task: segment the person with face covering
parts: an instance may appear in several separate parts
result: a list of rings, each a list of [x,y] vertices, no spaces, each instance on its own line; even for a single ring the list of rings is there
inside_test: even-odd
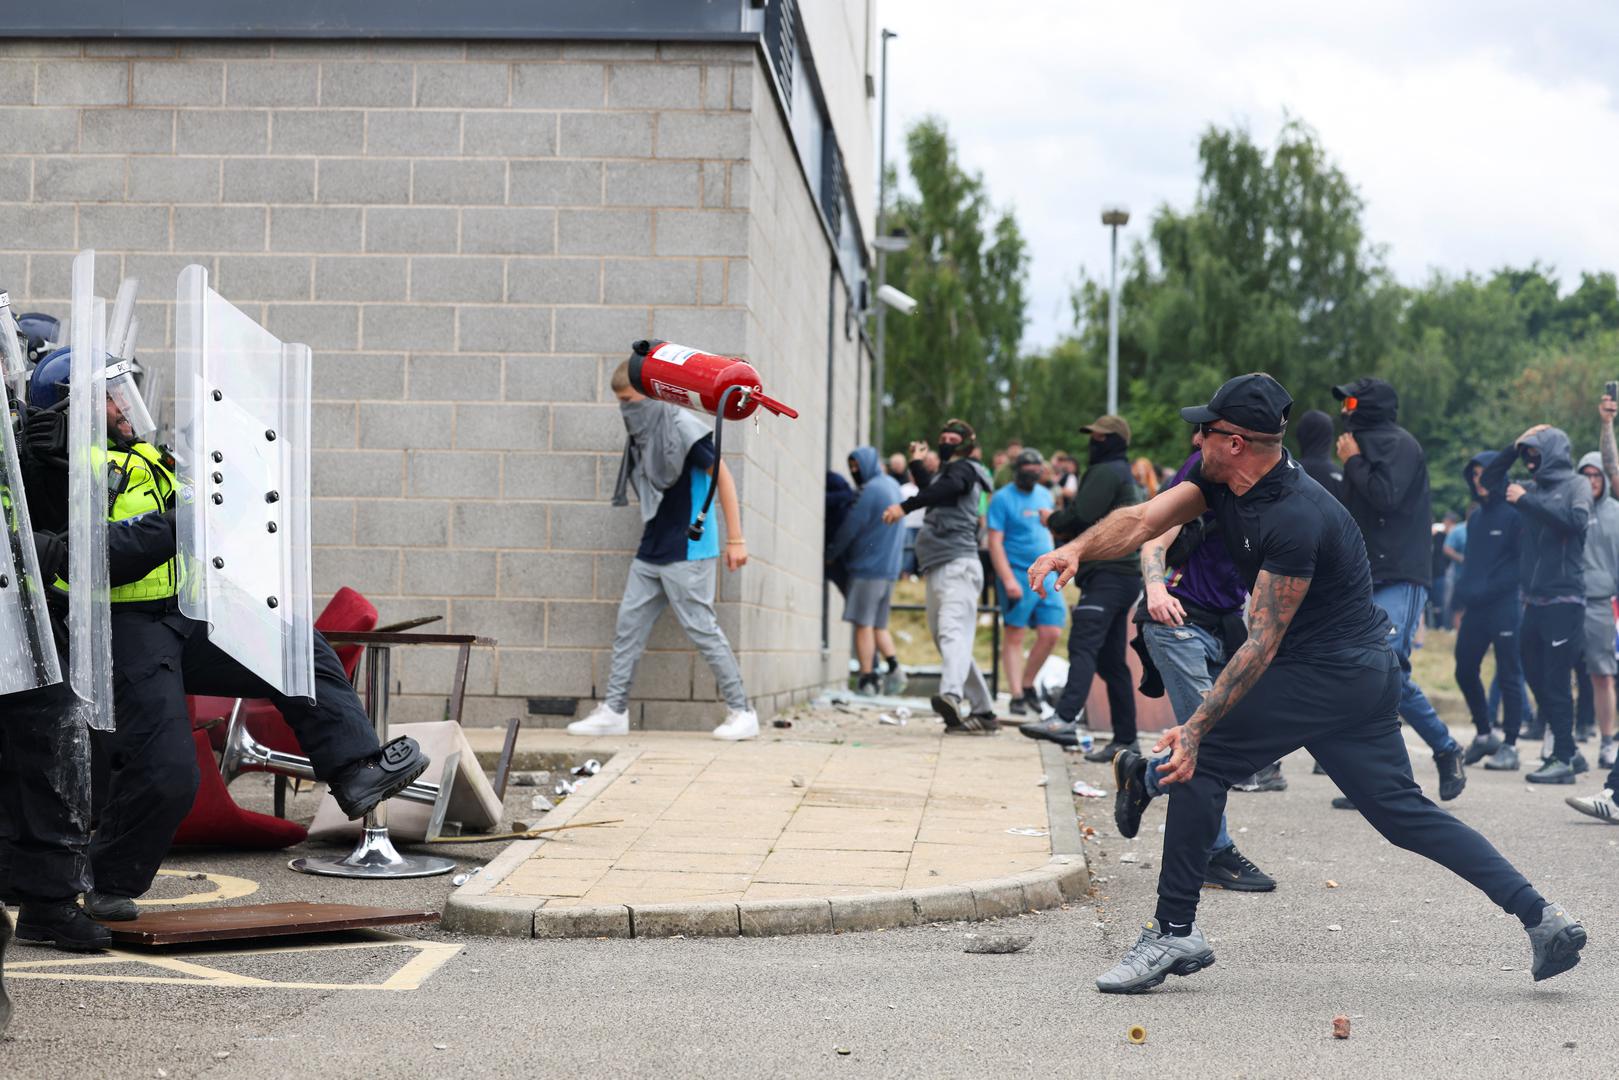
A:
[[[1520,767],[1517,745],[1524,718],[1523,678],[1519,637],[1523,611],[1518,584],[1522,525],[1519,513],[1506,502],[1503,488],[1487,488],[1481,477],[1498,456],[1488,451],[1473,456],[1463,473],[1479,507],[1468,523],[1461,575],[1455,586],[1456,602],[1463,610],[1455,646],[1455,678],[1469,709],[1477,733],[1465,753],[1467,765],[1483,760],[1487,770],[1514,771]],[[1483,657],[1493,647],[1504,718],[1504,733],[1498,736],[1492,728],[1492,711],[1479,673]]]
[[[1333,457],[1334,428],[1332,417],[1320,410],[1308,410],[1293,423],[1300,451],[1297,463],[1319,484],[1341,501],[1345,498],[1343,489],[1344,475],[1343,469]]]
[[[1462,750],[1410,674],[1409,658],[1426,609],[1432,571],[1432,516],[1426,458],[1419,442],[1397,423],[1398,401],[1393,387],[1381,379],[1364,377],[1331,390],[1343,404],[1346,432],[1338,438],[1337,453],[1343,464],[1343,502],[1363,534],[1371,569],[1375,602],[1387,614],[1393,626],[1392,643],[1405,668],[1399,713],[1431,747],[1440,781],[1439,795],[1442,802],[1458,798],[1466,784]],[[1338,798],[1333,805],[1348,809],[1348,798]]]
[[[1525,779],[1534,783],[1569,784],[1589,766],[1578,753],[1573,734],[1572,674],[1583,642],[1585,614],[1584,550],[1592,503],[1590,483],[1574,471],[1570,441],[1562,430],[1543,424],[1528,429],[1486,466],[1478,482],[1486,490],[1502,490],[1506,500],[1520,516],[1523,530],[1519,568],[1524,610],[1519,639],[1524,671],[1541,717],[1554,738],[1552,756]],[[1508,482],[1507,472],[1520,457],[1532,478],[1526,483]]]
[[[620,469],[620,489],[632,485],[639,501],[643,532],[619,605],[606,697],[587,717],[567,725],[570,735],[626,734],[629,728],[628,698],[636,669],[660,614],[668,607],[711,669],[728,710],[725,720],[712,731],[715,738],[734,741],[758,736],[758,717],[748,701],[737,660],[720,625],[713,605],[720,554],[730,572],[741,570],[748,558],[733,479],[723,461],[717,459],[709,426],[690,411],[640,395],[631,384],[627,360],[615,370],[610,380],[628,433],[625,467]],[[694,539],[688,531],[697,521],[713,483],[727,535],[722,545],[715,522]],[[626,492],[615,491],[614,505],[625,505]]]
[[[859,493],[828,542],[825,555],[827,563],[840,563],[847,572],[843,621],[854,626],[855,650],[859,665],[858,692],[877,694],[885,681],[874,669],[874,659],[879,648],[885,661],[889,693],[898,693],[905,682],[888,627],[892,592],[904,551],[904,529],[900,524],[888,525],[881,518],[885,508],[901,499],[898,482],[880,470],[876,449],[864,445],[849,456],[848,467]]]
[[[1096,674],[1105,683],[1112,727],[1110,741],[1085,755],[1088,761],[1106,763],[1123,749],[1135,749],[1137,738],[1134,682],[1126,660],[1130,611],[1141,593],[1140,565],[1135,551],[1123,557],[1087,562],[1075,579],[1082,592],[1072,611],[1068,649],[1070,667],[1067,681],[1051,719],[1022,724],[1019,731],[1031,738],[1052,740],[1068,748],[1077,745],[1082,712]],[[1122,416],[1104,415],[1080,431],[1089,436],[1090,462],[1070,507],[1050,517],[1050,528],[1059,541],[1070,541],[1117,508],[1142,503],[1144,494],[1132,475],[1126,456],[1132,433]]]
[[[944,721],[947,734],[995,734],[999,725],[988,686],[972,655],[977,622],[977,600],[985,585],[978,547],[980,495],[991,486],[991,475],[971,456],[976,448],[976,432],[966,421],[952,418],[942,426],[936,447],[941,466],[935,473],[926,468],[927,445],[913,443],[910,470],[919,492],[885,508],[883,522],[896,526],[906,514],[922,508],[926,514],[913,551],[925,581],[927,623],[941,657],[940,692],[932,698],[932,706]]]
[[[1002,658],[1011,688],[1011,710],[1014,715],[1040,714],[1041,704],[1035,688],[1035,678],[1060,637],[1066,614],[1061,598],[1055,595],[1041,598],[1023,586],[1029,564],[1055,546],[1046,522],[1055,507],[1051,491],[1040,482],[1046,465],[1040,451],[1030,448],[1021,450],[1014,462],[1013,481],[998,489],[988,504],[987,519],[989,550],[1003,622]],[[1023,650],[1026,633],[1032,625],[1036,639],[1026,659]]]

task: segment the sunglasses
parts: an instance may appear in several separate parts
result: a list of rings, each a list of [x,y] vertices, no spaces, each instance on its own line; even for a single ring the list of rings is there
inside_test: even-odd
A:
[[[1203,423],[1198,425],[1199,432],[1205,437],[1212,435],[1217,435],[1233,437],[1248,438],[1241,433],[1222,429],[1213,426],[1213,423]]]

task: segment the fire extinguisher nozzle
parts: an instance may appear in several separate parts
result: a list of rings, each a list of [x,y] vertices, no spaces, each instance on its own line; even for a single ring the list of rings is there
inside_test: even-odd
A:
[[[775,400],[759,392],[755,391],[751,396],[762,406],[777,415],[786,417],[790,419],[797,419],[799,415],[797,411],[784,403]]]

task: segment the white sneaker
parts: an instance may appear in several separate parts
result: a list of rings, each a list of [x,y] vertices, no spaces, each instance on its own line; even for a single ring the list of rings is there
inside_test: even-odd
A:
[[[1579,812],[1611,824],[1619,824],[1619,806],[1615,803],[1613,790],[1604,789],[1595,795],[1584,797],[1567,797],[1564,803]]]
[[[628,734],[630,729],[628,713],[613,710],[605,702],[597,706],[588,716],[567,725],[567,733],[574,735],[621,735]]]
[[[1619,761],[1619,740],[1608,739],[1602,742],[1599,753],[1599,763],[1602,767],[1611,768]]]
[[[716,738],[729,741],[738,741],[757,737],[759,733],[759,724],[756,712],[751,708],[729,711],[726,720],[712,731],[712,735]]]

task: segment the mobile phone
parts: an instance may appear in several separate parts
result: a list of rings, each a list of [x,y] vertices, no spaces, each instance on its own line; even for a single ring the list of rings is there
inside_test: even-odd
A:
[[[1608,381],[1605,385],[1605,395],[1609,398],[1619,403],[1619,381]]]

